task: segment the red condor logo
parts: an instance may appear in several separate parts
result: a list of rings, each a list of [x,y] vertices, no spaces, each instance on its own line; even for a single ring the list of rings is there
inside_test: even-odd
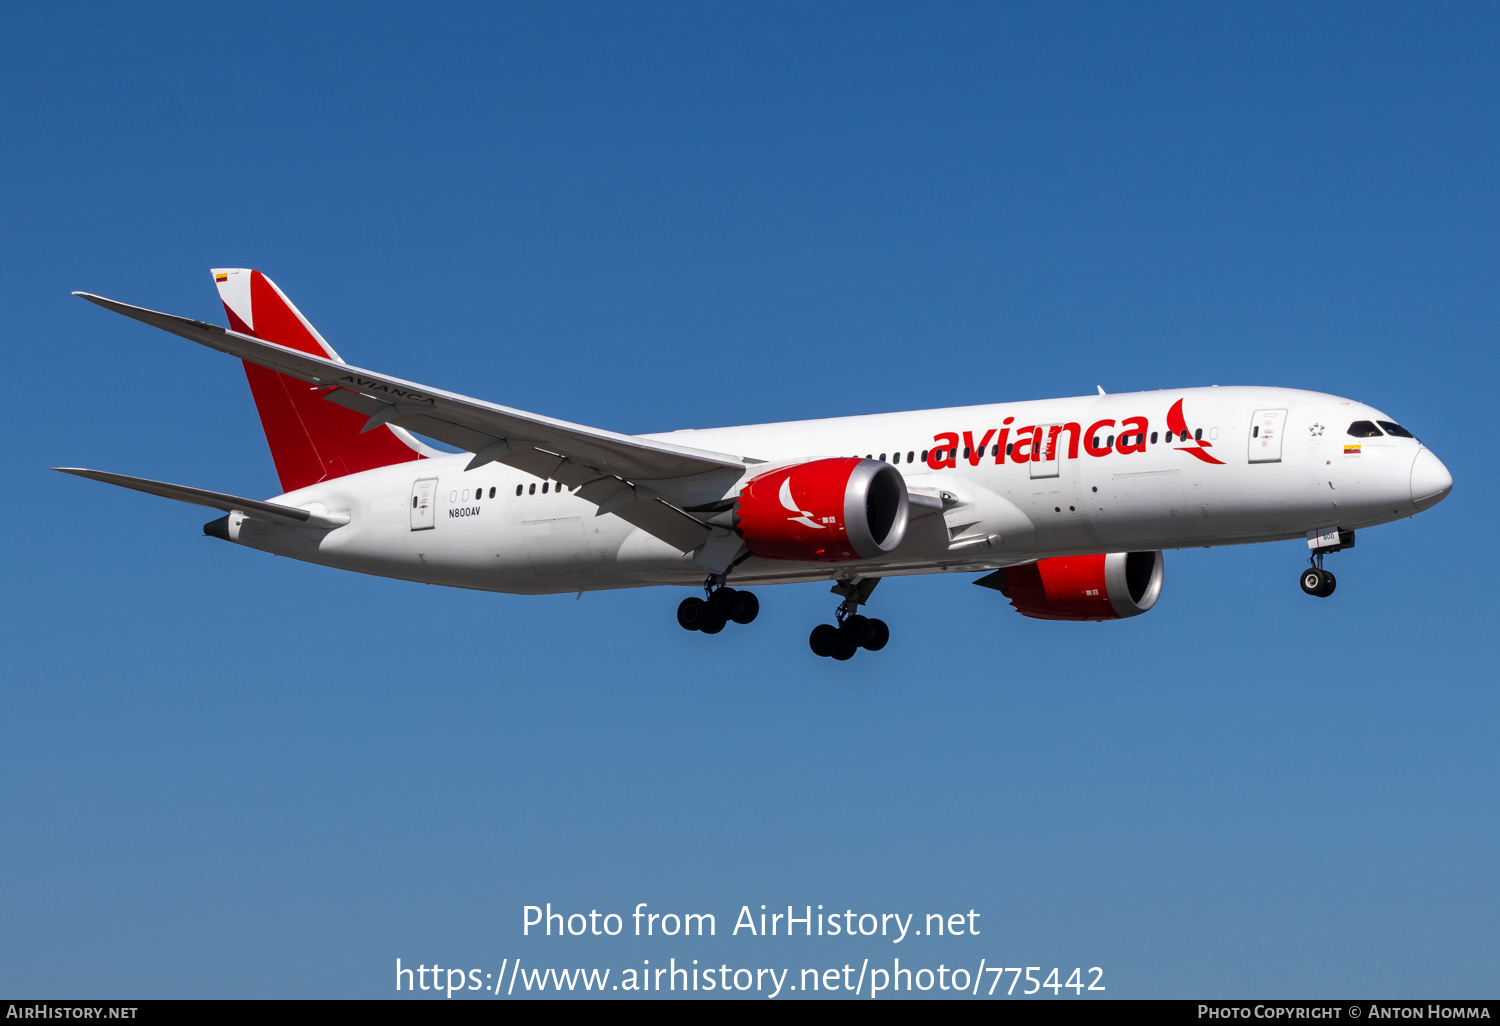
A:
[[[1061,442],[1066,434],[1066,459],[1078,459],[1080,446],[1089,456],[1102,457],[1114,452],[1124,455],[1146,451],[1149,423],[1147,418],[1136,416],[1117,421],[1113,419],[1100,419],[1083,431],[1077,422],[1011,427],[1015,418],[1007,417],[999,430],[990,429],[977,439],[972,431],[941,433],[933,436],[939,447],[929,450],[927,464],[931,469],[955,468],[961,451],[971,466],[979,466],[988,449],[997,465],[1009,461],[1013,463],[1049,462],[1060,458]],[[1167,412],[1167,443],[1182,442],[1174,447],[1208,464],[1223,465],[1207,451],[1213,443],[1201,439],[1188,429],[1183,412],[1183,399],[1178,399]]]
[[[1211,443],[1196,437],[1188,431],[1182,410],[1183,400],[1179,399],[1169,410],[1167,416],[1168,429],[1180,439],[1194,442],[1192,445],[1178,446],[1178,451],[1187,452],[1206,463],[1223,466],[1222,462],[1211,456],[1205,450],[1211,447]]]

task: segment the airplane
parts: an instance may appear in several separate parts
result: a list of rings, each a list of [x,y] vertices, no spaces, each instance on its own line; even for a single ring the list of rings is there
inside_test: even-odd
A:
[[[680,626],[709,635],[756,619],[760,602],[750,586],[827,581],[840,601],[832,619],[809,634],[813,653],[841,661],[888,644],[889,625],[861,612],[881,579],[915,574],[983,572],[973,583],[999,591],[1024,617],[1104,622],[1144,614],[1158,602],[1164,581],[1164,549],[1306,539],[1302,591],[1326,599],[1337,584],[1323,557],[1354,546],[1356,531],[1426,511],[1449,495],[1454,481],[1442,462],[1407,429],[1378,409],[1338,396],[1281,387],[1201,387],[1065,398],[630,436],[558,420],[367,370],[344,362],[269,277],[254,269],[213,269],[228,328],[79,292],[82,299],[242,360],[283,491],[265,500],[83,468],[52,469],[224,512],[203,533],[242,546],[346,570],[422,583],[517,594],[544,594],[669,585],[703,589],[677,606]],[[418,436],[462,450],[443,451]]]

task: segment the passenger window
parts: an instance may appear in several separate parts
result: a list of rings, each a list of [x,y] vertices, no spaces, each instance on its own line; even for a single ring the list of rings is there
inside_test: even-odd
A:
[[[893,464],[900,464],[901,460],[901,454],[898,452],[892,454],[892,460]]]
[[[886,458],[887,454],[885,453],[881,453],[878,459],[882,462],[886,462]]]
[[[1198,428],[1194,433],[1195,440],[1201,441],[1203,433],[1203,428]]]
[[[963,457],[968,460],[971,456],[971,452],[970,447],[966,446],[963,450]]]
[[[515,493],[517,496],[521,496],[523,492],[523,485],[517,484]]]
[[[1156,444],[1158,441],[1158,432],[1151,432],[1151,444]]]
[[[1397,437],[1410,438],[1416,437],[1406,429],[1398,424],[1387,421],[1378,421],[1379,426],[1384,429],[1387,434]]]
[[[1363,420],[1353,422],[1348,429],[1347,434],[1352,437],[1361,438],[1379,437],[1383,433],[1372,422]]]
[[[534,495],[536,492],[536,483],[531,483],[528,488],[528,494]]]
[[[997,457],[999,453],[999,447],[998,443],[991,446],[991,457]]]
[[[543,495],[548,494],[549,482],[543,482],[541,490]]]
[[[495,498],[496,494],[496,488],[492,486],[489,490],[489,498]]]
[[[1105,447],[1112,448],[1116,437],[1112,435],[1107,437]]]
[[[1006,444],[1006,455],[1008,456],[1012,455],[1014,444],[1013,442]]]
[[[913,462],[913,452],[909,451],[907,454],[907,463]],[[925,460],[925,454],[924,457]]]
[[[923,462],[927,462],[929,457],[929,451],[923,450],[921,454],[921,458]]]

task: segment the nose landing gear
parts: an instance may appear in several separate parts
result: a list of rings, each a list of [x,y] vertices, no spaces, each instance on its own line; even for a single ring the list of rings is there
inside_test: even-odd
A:
[[[842,661],[850,659],[860,647],[872,652],[885,648],[891,633],[885,622],[879,619],[866,617],[857,612],[858,606],[865,603],[879,581],[879,577],[861,580],[840,581],[832,590],[844,597],[835,614],[836,625],[820,624],[811,631],[808,644],[815,655]]]
[[[704,585],[705,599],[690,597],[680,603],[677,612],[678,624],[687,630],[715,634],[723,630],[727,623],[750,624],[759,614],[759,599],[752,593],[731,588],[724,584],[723,575],[708,578]]]
[[[1300,580],[1301,588],[1306,594],[1318,597],[1327,597],[1333,594],[1336,587],[1336,578],[1331,572],[1314,565],[1303,571]]]
[[[1336,542],[1313,548],[1309,560],[1310,566],[1301,573],[1299,585],[1306,594],[1317,597],[1330,597],[1334,592],[1338,583],[1333,573],[1323,568],[1324,555],[1354,546],[1354,532],[1331,529],[1325,532],[1309,532],[1310,544],[1313,539],[1333,541],[1336,536]]]

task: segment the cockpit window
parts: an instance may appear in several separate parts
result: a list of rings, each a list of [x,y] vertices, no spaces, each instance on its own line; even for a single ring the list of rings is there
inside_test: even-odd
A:
[[[1379,421],[1378,424],[1391,436],[1407,438],[1414,438],[1415,436],[1406,429],[1398,424],[1387,421]]]
[[[1380,437],[1383,433],[1371,421],[1361,420],[1352,423],[1348,429],[1347,435],[1358,438]]]

